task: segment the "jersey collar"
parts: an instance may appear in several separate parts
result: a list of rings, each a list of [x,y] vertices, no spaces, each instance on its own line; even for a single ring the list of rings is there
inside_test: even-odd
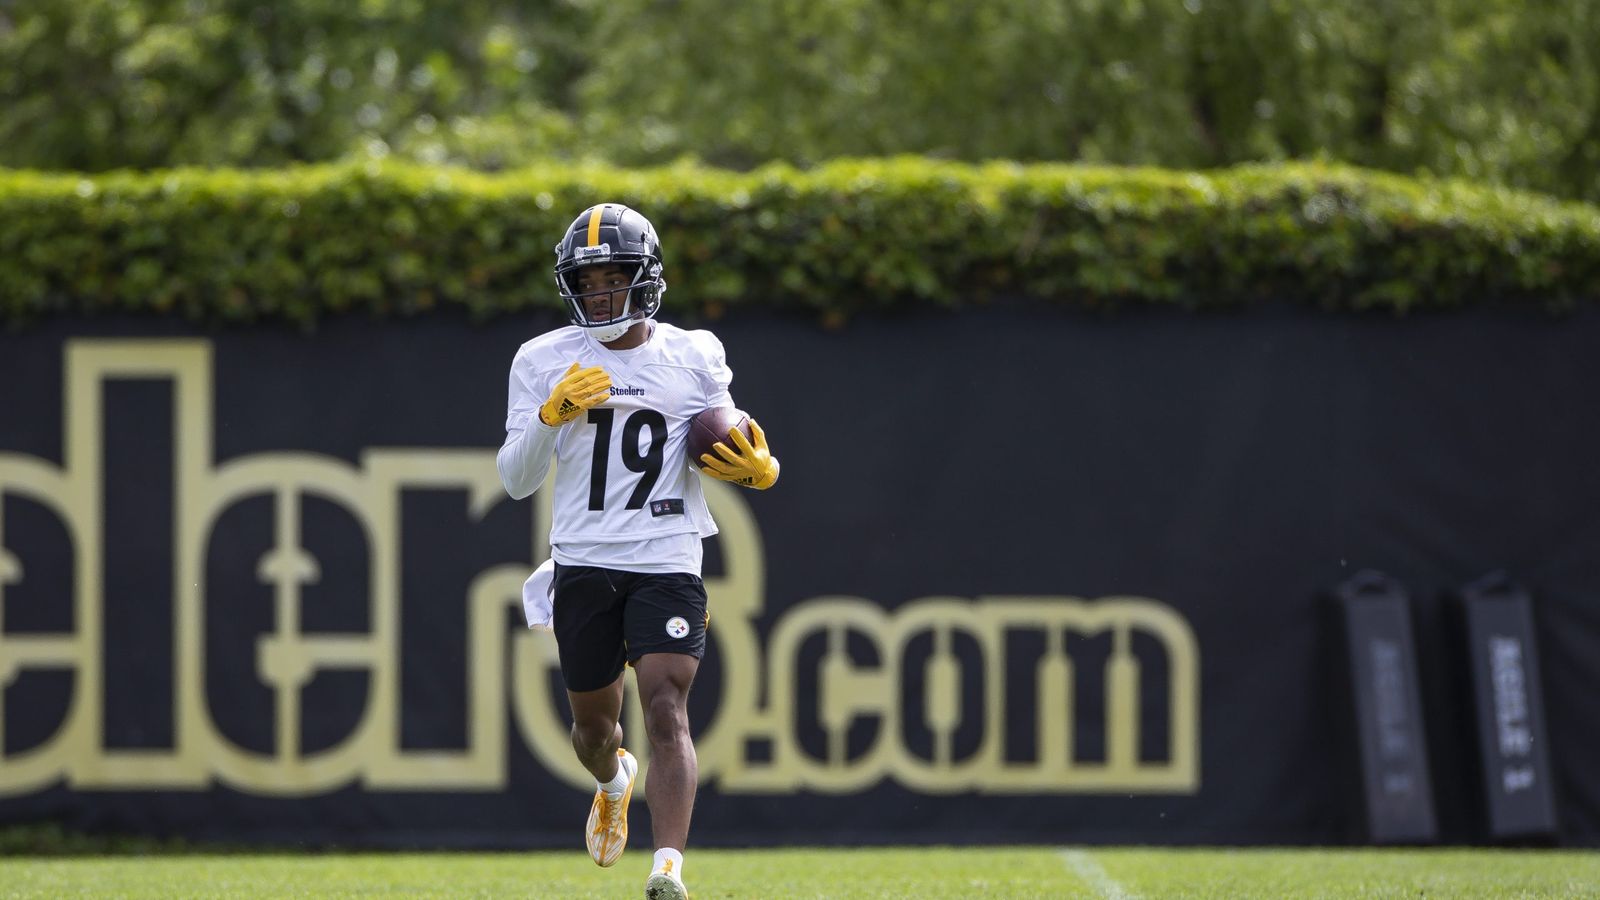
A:
[[[650,328],[646,341],[637,347],[624,352],[627,357],[612,350],[590,336],[584,335],[590,345],[606,362],[605,368],[630,379],[636,377],[638,368],[644,363],[647,354],[643,352],[651,348],[656,332],[656,323],[652,319],[647,321]]]

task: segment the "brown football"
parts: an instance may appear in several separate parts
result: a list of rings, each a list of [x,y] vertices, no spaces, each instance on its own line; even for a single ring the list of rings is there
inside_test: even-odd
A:
[[[695,466],[703,468],[700,458],[702,454],[710,454],[716,458],[721,458],[711,447],[720,441],[736,454],[739,449],[729,436],[730,429],[737,426],[747,439],[753,439],[748,414],[734,407],[713,407],[696,414],[690,421],[687,442],[687,452],[690,460]]]

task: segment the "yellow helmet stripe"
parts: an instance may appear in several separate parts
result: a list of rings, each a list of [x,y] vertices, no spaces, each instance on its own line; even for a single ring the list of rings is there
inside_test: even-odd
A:
[[[597,246],[600,242],[600,227],[602,215],[604,209],[604,205],[597,205],[592,210],[587,226],[587,241],[586,246]]]

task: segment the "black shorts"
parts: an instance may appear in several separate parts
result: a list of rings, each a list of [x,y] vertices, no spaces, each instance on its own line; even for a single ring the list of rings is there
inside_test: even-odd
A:
[[[580,692],[597,690],[611,684],[628,664],[649,653],[678,653],[700,658],[704,655],[708,619],[706,594],[701,577],[685,573],[647,574],[594,567],[555,565],[553,608],[553,630],[557,641],[561,671],[568,691]]]

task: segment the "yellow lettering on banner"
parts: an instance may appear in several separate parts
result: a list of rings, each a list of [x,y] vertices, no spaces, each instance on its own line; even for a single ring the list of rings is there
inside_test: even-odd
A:
[[[210,342],[187,340],[72,340],[66,350],[64,463],[0,452],[0,493],[40,503],[62,522],[73,545],[73,632],[10,634],[4,630],[6,590],[28,576],[24,561],[6,549],[4,507],[0,503],[0,796],[26,795],[59,782],[81,790],[199,790],[218,784],[264,796],[309,796],[361,783],[367,790],[500,790],[507,785],[507,708],[516,736],[550,773],[581,791],[593,784],[571,752],[554,640],[519,628],[507,639],[507,610],[520,610],[521,585],[531,566],[548,557],[549,491],[536,494],[531,509],[535,537],[527,565],[500,565],[479,573],[466,590],[468,737],[460,750],[406,750],[400,744],[400,667],[432,663],[400,658],[400,496],[408,488],[456,489],[467,493],[469,513],[480,518],[504,501],[491,449],[384,448],[365,451],[359,465],[306,451],[261,453],[214,465]],[[889,778],[928,793],[1196,792],[1199,786],[1199,648],[1185,619],[1163,603],[1138,597],[928,597],[889,611],[863,597],[819,596],[784,610],[764,641],[755,624],[764,613],[765,573],[759,527],[736,487],[706,479],[706,497],[718,522],[723,574],[705,580],[718,627],[709,630],[724,675],[699,689],[714,692],[712,720],[697,738],[701,777],[728,793],[859,793]],[[173,747],[135,750],[108,748],[102,732],[105,689],[100,498],[104,496],[104,386],[120,379],[168,380],[173,390]],[[256,564],[255,577],[271,588],[274,628],[257,639],[253,672],[275,696],[272,751],[241,748],[222,733],[209,712],[206,693],[204,563],[213,530],[225,511],[249,498],[268,498],[275,514],[272,546]],[[302,543],[300,510],[307,496],[341,507],[363,526],[368,548],[368,632],[304,633],[302,591],[321,579],[321,563]],[[60,727],[36,747],[5,755],[5,689],[26,669],[72,673],[71,701]],[[321,671],[363,671],[370,684],[359,720],[337,745],[315,752],[302,752],[303,687]],[[1105,758],[1083,761],[1074,755],[1075,684],[1084,674],[1066,651],[1066,633],[1109,636],[1111,652],[1103,673]],[[1032,674],[1034,747],[1007,747],[1006,698],[1018,675],[1007,663],[1005,636],[1021,632],[1043,635],[1044,652]],[[1165,751],[1157,762],[1140,758],[1141,695],[1153,688],[1166,697]],[[1131,642],[1137,633],[1160,647],[1166,659],[1164,684],[1149,685]],[[931,753],[916,752],[904,739],[909,715],[932,733]],[[643,720],[630,677],[623,729],[642,736]],[[902,696],[902,674],[920,686],[920,701],[912,708]],[[871,647],[873,662],[859,662],[849,651],[851,636]],[[864,721],[871,725],[864,748],[851,749],[851,729]],[[976,748],[958,748],[957,731],[978,724]],[[925,635],[933,651],[919,663],[907,649]],[[982,702],[969,704],[962,685],[976,681]],[[821,661],[805,665],[807,645],[823,647]],[[807,743],[802,718],[822,731]],[[644,741],[629,742],[644,761]]]

